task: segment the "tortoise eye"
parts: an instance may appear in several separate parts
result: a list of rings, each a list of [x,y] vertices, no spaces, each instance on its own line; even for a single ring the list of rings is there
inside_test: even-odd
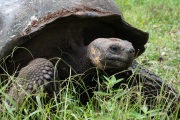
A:
[[[114,52],[118,52],[120,49],[120,47],[115,45],[111,45],[113,46],[110,46],[110,50]]]

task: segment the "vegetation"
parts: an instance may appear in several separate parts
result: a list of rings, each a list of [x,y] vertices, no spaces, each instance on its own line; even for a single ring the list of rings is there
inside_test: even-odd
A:
[[[5,102],[3,102],[3,106],[1,106],[0,118],[3,120],[12,119],[10,120],[15,120],[26,119],[24,120],[35,119],[43,120],[50,119],[59,120],[63,119],[74,120],[131,120],[163,119],[177,119],[175,114],[167,116],[166,106],[163,110],[157,106],[153,109],[148,109],[147,105],[142,103],[143,97],[138,93],[140,92],[134,90],[134,88],[130,89],[122,89],[114,90],[112,87],[118,82],[122,79],[117,79],[113,76],[109,78],[104,77],[105,81],[104,83],[107,87],[104,89],[108,92],[97,91],[94,96],[87,105],[81,105],[74,89],[74,86],[69,82],[65,88],[60,91],[60,96],[55,96],[53,100],[49,101],[48,104],[44,104],[41,99],[41,96],[46,96],[43,94],[36,96],[34,100],[27,98],[21,106],[18,111],[11,107]],[[179,81],[180,75],[179,70],[180,72],[180,21],[179,17],[180,13],[180,1],[176,0],[116,0],[117,3],[121,10],[124,15],[125,20],[132,25],[146,31],[150,33],[150,37],[148,42],[146,45],[147,48],[145,53],[140,57],[138,59],[139,62],[152,71],[160,76],[164,80],[168,83],[173,85],[176,89],[176,90],[180,92]],[[0,93],[2,96],[6,96],[5,91],[9,83],[5,86],[1,86]],[[137,103],[131,103],[131,96],[135,93],[137,96]],[[73,81],[73,77],[69,77],[69,81]],[[13,79],[13,75],[11,78]]]

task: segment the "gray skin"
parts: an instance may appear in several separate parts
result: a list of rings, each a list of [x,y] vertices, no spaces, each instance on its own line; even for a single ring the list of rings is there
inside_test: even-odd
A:
[[[117,69],[117,71],[121,71],[127,69],[130,65],[131,67],[132,62],[134,59],[135,55],[135,51],[131,43],[127,41],[115,38],[111,38],[107,39],[103,38],[100,38],[95,40],[88,46],[87,55],[91,61],[92,64],[98,68],[102,70],[113,69]]]

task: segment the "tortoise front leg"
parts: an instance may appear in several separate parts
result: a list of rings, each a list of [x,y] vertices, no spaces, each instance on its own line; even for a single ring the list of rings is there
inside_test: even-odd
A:
[[[169,85],[158,76],[156,75],[152,72],[138,64],[136,61],[133,61],[133,63],[131,67],[130,66],[129,70],[132,70],[133,78],[132,76],[134,83],[135,84],[139,84],[140,82],[143,88],[142,89],[145,95],[150,96],[148,95],[153,96],[157,96],[162,92],[162,88],[166,94],[164,94],[168,97],[173,98],[177,98],[179,97],[178,94],[171,85]]]
[[[164,96],[162,99],[163,101],[167,101],[164,103],[167,104],[168,99],[172,102],[170,108],[169,113],[171,113],[176,110],[178,109],[178,104],[180,104],[180,97],[179,95],[172,86],[166,83],[160,77],[156,75],[152,72],[145,68],[140,65],[134,60],[131,67],[129,68],[131,77],[127,80],[130,86],[141,86],[141,90],[142,94],[145,98],[146,99],[146,103],[150,105],[151,107],[151,101],[155,100],[156,102],[159,95],[159,99],[161,95],[165,95]],[[180,112],[179,111],[178,116],[180,116]]]
[[[25,99],[26,96],[29,95],[33,94],[37,94],[43,89],[44,92],[48,94],[52,94],[56,89],[57,86],[55,80],[58,78],[57,71],[55,71],[54,66],[50,61],[43,58],[37,58],[32,61],[25,67],[21,69],[17,78],[17,79],[10,89],[8,93],[9,96],[12,97],[13,100],[19,104],[22,104]]]

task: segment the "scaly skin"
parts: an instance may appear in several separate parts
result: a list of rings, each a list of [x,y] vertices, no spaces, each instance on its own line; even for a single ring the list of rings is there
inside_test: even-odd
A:
[[[169,103],[168,101],[172,102],[168,111],[170,112],[168,113],[172,113],[178,109],[178,105],[180,102],[180,97],[176,91],[175,91],[173,87],[169,85],[159,77],[147,69],[138,64],[135,60],[134,60],[131,67],[129,67],[129,69],[131,72],[131,77],[129,81],[128,81],[130,86],[135,86],[139,85],[143,86],[139,89],[141,89],[141,94],[144,95],[145,99],[146,99],[146,103],[151,106],[152,108],[154,103],[156,104],[158,98],[157,96],[162,99],[163,100],[165,105],[166,105]],[[163,97],[161,98],[161,93],[164,97],[165,94],[165,98]],[[179,118],[180,117],[180,113],[178,113]]]
[[[17,79],[10,89],[8,93],[8,95],[12,97],[18,104],[22,104],[24,99],[27,96],[25,95],[36,94],[41,91],[41,86],[46,93],[51,94],[56,90],[56,86],[54,86],[56,82],[54,82],[58,77],[57,72],[54,72],[54,65],[49,61],[45,59],[41,58],[37,58],[31,62],[25,67],[21,69],[17,78]],[[54,76],[55,74],[55,78]]]
[[[160,77],[156,75],[152,72],[145,68],[140,65],[134,60],[132,66],[128,69],[131,69],[134,74],[134,76],[137,78],[135,79],[140,78],[139,80],[143,83],[144,89],[143,89],[146,95],[147,94],[156,96],[161,93],[160,92],[162,88],[163,86],[165,90],[166,88],[167,94],[169,94],[171,98],[176,97],[178,97],[176,92],[175,91],[172,87],[172,86],[169,85],[164,82]]]

